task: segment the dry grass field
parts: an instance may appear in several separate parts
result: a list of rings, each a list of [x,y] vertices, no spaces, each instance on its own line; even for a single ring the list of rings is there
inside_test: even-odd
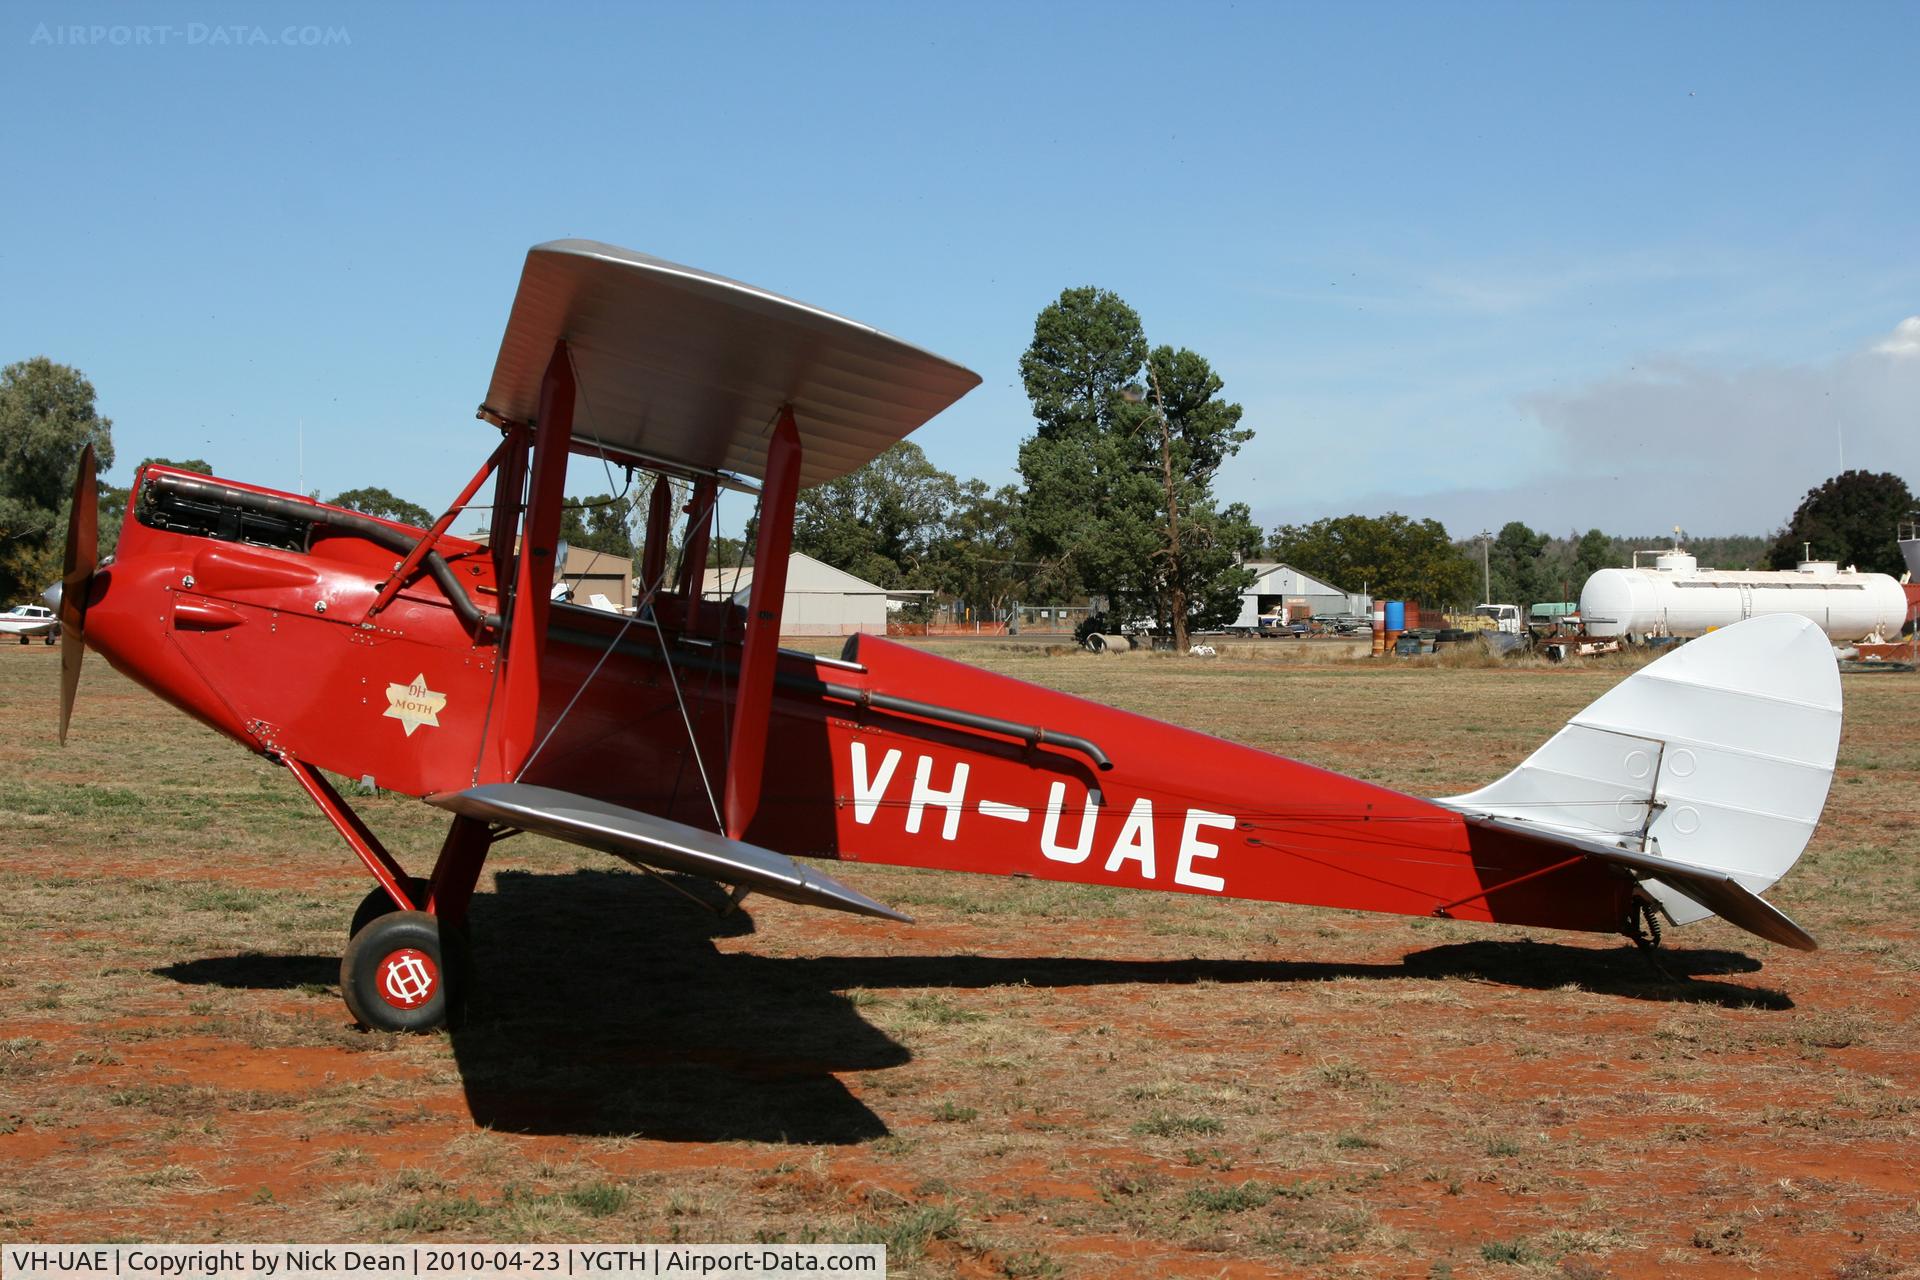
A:
[[[1920,714],[1920,677],[1851,678],[1839,774],[1815,845],[1774,896],[1826,944],[1799,955],[1713,922],[1669,934],[1671,981],[1659,981],[1622,940],[879,868],[851,867],[849,881],[919,917],[902,928],[760,900],[724,922],[602,857],[525,837],[498,850],[473,911],[480,986],[471,1025],[455,1033],[404,1039],[354,1030],[335,990],[347,919],[368,882],[287,774],[200,729],[91,659],[68,748],[53,745],[57,651],[36,646],[0,650],[0,1238],[11,1240],[864,1240],[889,1244],[896,1276],[1810,1276],[1854,1280],[1920,1275]],[[1447,795],[1502,773],[1625,670],[1326,661],[1310,644],[1193,660],[1049,653],[1035,644],[946,645],[958,657],[1412,791]],[[423,869],[438,841],[437,812],[397,797],[363,800],[368,820]]]

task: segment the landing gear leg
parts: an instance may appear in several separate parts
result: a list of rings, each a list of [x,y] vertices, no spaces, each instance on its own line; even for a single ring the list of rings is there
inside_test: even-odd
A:
[[[364,898],[354,913],[349,928],[349,941],[374,919],[402,909],[384,887],[377,885]],[[431,889],[431,881],[420,877],[405,877],[403,884],[413,902],[424,908],[429,900]]]
[[[471,968],[465,912],[493,836],[485,824],[456,818],[430,881],[409,876],[319,770],[291,757],[280,758],[379,883],[355,911],[341,970],[341,989],[349,1010],[360,1024],[383,1031],[425,1031],[460,1023]]]
[[[1680,981],[1663,963],[1658,954],[1661,937],[1661,928],[1657,908],[1651,903],[1644,900],[1637,900],[1631,910],[1627,927],[1624,931],[1637,947],[1656,980],[1670,983]]]
[[[341,970],[341,987],[347,1006],[358,1022],[374,1030],[418,1032],[462,1025],[472,976],[471,950],[466,918],[471,895],[495,835],[485,822],[456,817],[441,850],[432,881],[410,876],[401,881],[419,910],[401,910],[384,885],[371,890],[356,913]]]

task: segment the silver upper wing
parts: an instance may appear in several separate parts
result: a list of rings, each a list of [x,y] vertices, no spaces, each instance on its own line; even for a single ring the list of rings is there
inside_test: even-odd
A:
[[[482,412],[498,419],[530,423],[537,416],[540,382],[558,340],[569,343],[578,385],[572,435],[646,458],[699,471],[763,476],[771,425],[781,405],[792,405],[804,448],[800,484],[812,486],[856,470],[957,400],[981,381],[971,370],[863,324],[740,282],[598,242],[560,239],[533,247],[528,254]]]

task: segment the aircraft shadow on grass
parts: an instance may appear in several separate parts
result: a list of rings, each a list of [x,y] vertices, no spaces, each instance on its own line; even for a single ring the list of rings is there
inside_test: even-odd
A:
[[[578,871],[562,876],[502,870],[491,893],[473,898],[475,989],[466,1024],[450,1036],[474,1121],[510,1133],[629,1135],[688,1141],[753,1140],[825,1145],[862,1142],[888,1134],[886,1124],[843,1085],[838,1075],[901,1066],[913,1055],[868,1020],[844,993],[853,989],[979,988],[1020,983],[1040,987],[1213,982],[1286,984],[1339,978],[1473,980],[1543,991],[1576,984],[1585,990],[1647,1000],[1786,1009],[1793,1003],[1782,991],[1716,980],[1715,975],[1755,972],[1761,963],[1738,951],[1663,950],[1664,963],[1680,981],[1659,981],[1630,946],[1609,949],[1525,940],[1458,942],[1411,953],[1395,965],[1256,960],[1126,960],[968,955],[773,957],[719,951],[712,940],[754,931],[750,911],[717,916],[686,903],[662,880],[615,872]],[[278,990],[338,981],[335,957],[254,954],[183,961],[154,971],[182,984]],[[703,881],[674,883],[715,906],[724,900]]]

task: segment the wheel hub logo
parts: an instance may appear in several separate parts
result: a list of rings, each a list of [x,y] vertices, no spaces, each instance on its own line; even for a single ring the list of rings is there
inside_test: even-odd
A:
[[[437,984],[437,974],[431,958],[421,951],[409,948],[393,952],[380,963],[379,986],[382,996],[393,1006],[403,1009],[417,1008],[431,998]]]

